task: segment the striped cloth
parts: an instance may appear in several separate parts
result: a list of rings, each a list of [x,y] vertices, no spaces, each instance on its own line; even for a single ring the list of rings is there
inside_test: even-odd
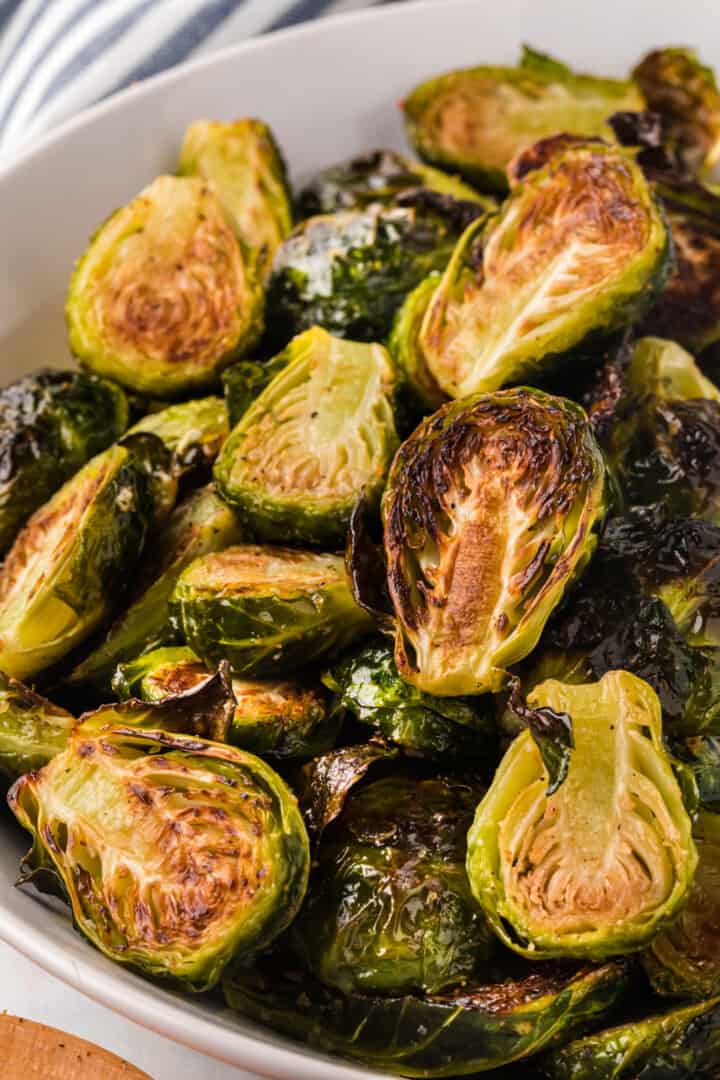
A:
[[[278,29],[318,16],[388,2],[384,0],[0,0],[0,152],[4,157],[78,110],[124,87],[188,59],[266,31]]]

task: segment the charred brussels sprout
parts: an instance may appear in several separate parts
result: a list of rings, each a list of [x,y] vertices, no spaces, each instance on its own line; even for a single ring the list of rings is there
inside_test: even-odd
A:
[[[431,79],[416,87],[403,104],[408,136],[415,149],[426,160],[464,176],[481,187],[503,192],[507,188],[506,168],[517,152],[536,141],[560,131],[583,136],[609,136],[607,118],[618,110],[637,111],[644,107],[642,96],[630,82],[597,78],[573,73],[566,65],[526,48],[518,67],[478,67],[455,71]]]
[[[413,752],[444,758],[455,757],[467,761],[473,759],[493,762],[496,739],[492,707],[479,703],[477,699],[437,697],[424,693],[401,679],[394,662],[392,647],[381,641],[364,646],[343,657],[324,678],[325,685],[336,692],[338,705],[352,713],[358,720],[379,730],[383,736]]]
[[[556,152],[540,154],[540,165],[523,176],[497,216],[471,224],[461,238],[434,294],[430,296],[414,345],[420,353],[416,366],[424,364],[447,396],[460,397],[547,373],[586,339],[605,335],[632,322],[647,310],[665,279],[669,255],[668,236],[660,208],[638,166],[620,150],[598,142],[571,141],[565,146],[561,140]]]
[[[325,753],[334,745],[340,724],[340,717],[329,714],[326,694],[318,687],[285,681],[251,681],[234,678],[230,682],[235,701],[226,738],[228,742],[258,754],[279,758],[300,758]],[[119,667],[112,685],[120,697],[128,697],[138,692],[143,700],[151,702],[161,701],[207,682],[214,675],[188,647],[168,647],[155,650]]]
[[[64,748],[75,722],[72,715],[13,679],[0,674],[0,775],[10,780],[14,780],[26,773],[39,769]]]
[[[377,1068],[411,1077],[446,1077],[486,1072],[523,1059],[561,1041],[601,1017],[622,997],[628,983],[624,963],[612,962],[597,968],[569,969],[552,965],[526,966],[517,974],[432,995],[392,997],[368,994],[344,994],[311,981],[306,974],[268,960],[253,968],[232,970],[223,983],[227,1003],[241,1013],[326,1051],[343,1054]]]
[[[286,364],[246,412],[226,442],[214,470],[220,494],[233,505],[251,533],[259,539],[342,545],[352,510],[363,489],[368,497],[379,500],[391,459],[398,445],[392,406],[394,375],[389,355],[382,346],[344,341],[317,327],[295,338],[285,353]]]
[[[664,136],[676,155],[690,173],[697,173],[711,168],[720,158],[720,95],[712,69],[701,64],[695,52],[688,48],[673,47],[652,51],[635,68],[632,74],[650,109],[662,117]]]
[[[425,692],[444,695],[475,694],[502,688],[506,668],[532,652],[547,619],[596,546],[594,531],[604,515],[605,468],[583,409],[567,400],[533,390],[518,388],[450,403],[420,425],[396,455],[382,503],[389,586],[397,618],[395,658],[401,676]]]
[[[297,211],[302,218],[344,210],[364,208],[376,202],[392,206],[403,193],[422,188],[460,200],[476,202],[491,210],[495,205],[492,199],[477,192],[474,188],[455,177],[411,159],[392,150],[377,150],[370,154],[352,159],[321,171],[300,193],[297,200]]]
[[[179,169],[180,175],[200,177],[209,183],[232,222],[239,240],[248,248],[261,274],[269,267],[275,252],[292,228],[292,217],[289,189],[284,161],[269,127],[259,119],[245,118],[230,123],[199,121],[188,127],[181,151]]]
[[[543,1073],[552,1080],[671,1080],[713,1080],[717,1075],[717,1064],[720,1057],[720,998],[716,997],[700,1003],[679,1006],[667,1011],[633,1017],[631,1021],[572,1041],[543,1060]]]
[[[290,933],[296,949],[316,978],[345,992],[400,994],[407,992],[435,993],[467,980],[487,965],[491,951],[491,934],[471,894],[464,865],[465,837],[479,793],[472,785],[440,778],[420,781],[390,775],[350,797],[330,839],[322,843],[308,898]]]
[[[690,892],[697,859],[690,821],[670,759],[663,748],[660,704],[651,687],[627,672],[613,671],[595,684],[571,686],[548,679],[527,697],[530,707],[546,707],[571,717],[574,745],[566,778],[554,794],[548,795],[548,777],[531,732],[522,732],[510,746],[478,811],[468,837],[468,873],[473,891],[500,938],[517,952],[534,957],[577,957],[597,959],[639,949],[678,913]]]
[[[29,516],[87,461],[120,437],[128,423],[128,406],[124,392],[107,380],[73,371],[44,370],[23,377],[0,391],[0,555],[4,554]]]
[[[192,494],[176,508],[163,530],[155,539],[153,549],[138,569],[137,581],[130,594],[131,603],[111,626],[105,639],[73,671],[69,682],[77,684],[91,683],[101,690],[107,690],[117,665],[176,639],[176,632],[170,623],[169,601],[180,573],[196,558],[209,552],[221,549],[241,539],[241,530],[233,512],[215,493],[212,488],[204,488]]]
[[[159,437],[174,456],[176,470],[181,474],[206,471],[212,465],[229,433],[228,413],[223,401],[220,397],[212,396],[174,405],[143,417],[130,429],[130,433],[149,432]]]
[[[0,670],[16,678],[32,677],[62,658],[103,623],[126,586],[129,572],[134,568],[157,512],[155,478],[144,452],[165,449],[153,435],[136,436],[125,445],[116,445],[91,460],[32,516],[15,541],[0,571]]]
[[[196,738],[116,724],[101,727],[91,720],[74,730],[67,748],[44,768],[17,781],[8,798],[19,823],[33,835],[33,845],[25,864],[26,878],[41,868],[54,874],[65,891],[77,928],[108,956],[145,974],[197,992],[213,986],[230,958],[246,956],[269,942],[291,922],[306,890],[309,861],[307,834],[293,794],[267,764],[241,750]]]
[[[217,198],[202,179],[159,177],[124,208],[116,212],[98,229],[75,269],[69,288],[66,311],[71,349],[84,366],[137,391],[169,399],[213,384],[221,368],[254,344],[262,328],[262,293],[253,268],[249,265]]]
[[[179,576],[172,598],[176,622],[189,646],[205,661],[212,663],[227,657],[235,674],[276,676],[291,672],[336,651],[373,628],[369,616],[353,602],[341,557],[292,549],[242,545],[198,558]]]
[[[424,192],[409,194],[403,205],[388,207],[373,205],[366,209],[313,217],[297,227],[276,254],[267,292],[267,345],[278,350],[300,332],[318,324],[334,334],[354,340],[371,342],[384,340],[390,330],[393,316],[407,294],[431,271],[444,268],[465,225],[484,212],[482,206]]]

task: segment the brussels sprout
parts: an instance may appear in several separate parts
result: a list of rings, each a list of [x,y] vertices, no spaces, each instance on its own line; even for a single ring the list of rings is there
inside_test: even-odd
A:
[[[74,717],[68,712],[30,690],[22,684],[0,673],[0,775],[12,781],[26,773],[40,768],[65,747],[69,734],[75,723]]]
[[[577,1039],[551,1053],[543,1062],[543,1073],[552,1080],[713,1080],[717,1075],[717,1065],[720,1053],[720,996],[704,1002],[677,1006],[668,1011],[635,1017],[631,1021]]]
[[[396,315],[388,343],[388,347],[404,384],[402,389],[410,394],[413,403],[421,412],[434,411],[445,402],[448,396],[440,387],[428,367],[424,353],[418,342],[427,309],[439,285],[440,277],[439,273],[432,273],[425,278],[406,298]]]
[[[205,661],[212,663],[227,657],[236,675],[282,676],[340,649],[373,628],[369,616],[354,604],[345,576],[343,560],[339,556],[243,544],[197,558],[181,573],[172,596],[176,622],[189,646]]]
[[[212,488],[204,488],[194,493],[178,506],[153,545],[154,549],[140,566],[137,581],[131,592],[131,603],[111,626],[104,641],[74,669],[69,681],[73,684],[91,684],[102,690],[108,689],[117,665],[164,644],[172,643],[178,637],[169,620],[169,601],[180,573],[196,558],[209,552],[221,549],[241,539],[240,527],[231,509],[217,496]]]
[[[413,991],[435,993],[469,979],[486,965],[491,953],[490,930],[472,898],[464,865],[465,837],[479,793],[474,785],[442,778],[419,780],[391,775],[350,796],[331,838],[321,843],[308,897],[290,932],[295,948],[316,978],[345,992],[400,994]]]
[[[439,1077],[465,1075],[488,1071],[528,1057],[574,1034],[605,1013],[622,997],[628,982],[623,962],[571,970],[553,965],[524,966],[516,975],[423,997],[344,994],[313,981],[305,974],[270,959],[253,968],[232,968],[223,982],[227,1004],[242,1014],[327,1051],[343,1054],[379,1069],[412,1077]]]
[[[492,707],[480,707],[475,699],[438,697],[424,693],[401,679],[394,662],[392,647],[384,642],[375,642],[363,646],[344,656],[324,678],[325,685],[336,692],[339,707],[349,710],[360,722],[376,728],[388,739],[415,753],[442,758],[455,757],[461,759],[494,762],[496,735]]]
[[[691,173],[709,170],[720,158],[720,95],[712,69],[701,64],[694,50],[680,47],[670,47],[651,52],[634,68],[632,75],[650,109],[662,117],[664,138],[671,146],[676,156]]]
[[[65,656],[102,624],[124,589],[156,515],[155,480],[144,452],[165,449],[153,435],[143,435],[111,448],[92,459],[43,506],[35,512],[17,538],[0,571],[0,670],[18,679],[34,676]]]
[[[267,290],[267,344],[274,350],[282,349],[293,336],[317,324],[334,334],[358,341],[375,342],[384,340],[391,328],[393,316],[407,294],[431,271],[444,268],[464,227],[484,211],[480,204],[454,200],[449,197],[422,191],[408,193],[396,207],[375,206],[314,217],[297,227],[276,254]]]
[[[201,179],[159,177],[128,205],[114,214],[98,229],[75,269],[69,288],[66,311],[71,349],[85,367],[140,392],[170,399],[213,384],[221,368],[252,346],[262,329],[262,292],[252,267],[248,264],[215,195]]]
[[[663,749],[659,698],[646,683],[625,671],[612,671],[595,684],[573,686],[550,680],[536,687],[528,697],[528,705],[545,707],[571,716],[574,742],[567,777],[554,794],[548,796],[546,770],[529,730],[519,735],[506,753],[468,835],[468,875],[474,893],[500,939],[521,954],[538,958],[563,956],[597,959],[642,948],[681,908],[689,893],[697,861],[689,817],[669,757]]]
[[[244,118],[233,122],[197,121],[187,129],[180,155],[179,175],[199,177],[206,181],[217,196],[233,224],[238,238],[249,250],[261,275],[267,271],[275,252],[292,228],[292,214],[286,168],[279,148],[269,127],[258,119]]]
[[[695,778],[701,805],[709,810],[720,813],[720,738],[716,736],[692,736],[684,739],[672,739],[669,745],[674,757],[690,767]]]
[[[675,341],[649,336],[638,340],[633,350],[628,372],[629,391],[639,398],[646,395],[661,401],[691,400],[704,399],[720,401],[720,391],[711,380],[704,375],[689,352]]]
[[[596,546],[594,531],[604,515],[605,467],[583,409],[565,399],[522,387],[449,403],[419,426],[397,453],[382,502],[389,587],[398,622],[395,657],[400,675],[424,692],[444,695],[475,694],[502,688],[506,668],[533,651],[547,619],[573,577],[581,570]]]
[[[629,324],[647,310],[665,279],[671,249],[661,211],[639,167],[618,149],[600,142],[573,142],[549,156],[544,166],[528,173],[517,185],[497,216],[472,223],[461,238],[415,334],[416,367],[426,367],[444,392],[458,398],[548,372],[574,347]]]
[[[345,538],[352,509],[362,491],[378,500],[398,441],[392,410],[393,366],[383,346],[345,341],[316,326],[295,338],[285,351],[285,364],[236,425],[223,448],[214,471],[220,494],[234,506],[244,524],[258,539],[340,545]]]
[[[135,729],[122,723],[102,726],[91,719],[74,730],[67,748],[40,771],[17,780],[8,797],[12,811],[34,839],[25,863],[26,880],[40,869],[54,873],[66,893],[77,928],[110,958],[148,975],[196,992],[213,986],[230,958],[246,956],[269,942],[291,922],[305,894],[309,864],[308,838],[293,794],[267,764],[240,749],[160,730]]]
[[[235,427],[249,407],[265,388],[284,367],[287,359],[284,351],[268,362],[262,362],[248,360],[240,361],[232,365],[223,372],[222,379],[224,387],[226,406],[231,429]]]
[[[335,742],[340,724],[339,716],[329,715],[326,696],[319,687],[284,681],[253,682],[236,678],[230,681],[235,701],[227,736],[228,742],[255,753],[280,758],[310,757],[330,750]],[[161,701],[193,687],[202,685],[213,677],[212,673],[188,647],[166,647],[155,650],[119,667],[113,680],[113,688],[122,698],[138,692],[143,700],[153,702]]]
[[[687,905],[672,924],[655,937],[643,957],[644,965],[655,992],[667,996],[705,998],[720,993],[720,814],[702,811],[693,825],[693,836],[698,852],[698,865]]]
[[[606,119],[616,111],[643,109],[644,102],[636,87],[627,82],[575,74],[565,65],[526,47],[518,67],[478,67],[455,71],[432,78],[417,86],[403,103],[408,139],[423,159],[462,175],[482,188],[503,192],[507,189],[506,168],[517,152],[529,144],[559,131],[586,136],[607,136],[610,132]]]
[[[129,434],[148,432],[158,436],[174,456],[175,466],[180,475],[197,471],[201,473],[212,465],[229,433],[228,413],[222,398],[211,396],[171,406],[145,416],[131,428]]]
[[[300,193],[296,201],[296,209],[301,218],[351,209],[362,209],[374,203],[393,205],[399,196],[408,191],[423,188],[460,200],[476,202],[490,210],[495,208],[494,200],[477,192],[474,188],[455,177],[411,159],[395,151],[381,149],[322,170]]]
[[[128,405],[123,391],[106,380],[74,371],[42,370],[21,378],[0,391],[0,555],[4,554],[29,516],[84,464],[118,438],[127,427]]]

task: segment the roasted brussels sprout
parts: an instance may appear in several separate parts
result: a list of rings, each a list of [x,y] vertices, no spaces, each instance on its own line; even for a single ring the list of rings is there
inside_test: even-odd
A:
[[[655,992],[668,996],[706,998],[720,993],[720,815],[706,811],[701,811],[693,826],[693,836],[698,852],[698,864],[688,903],[673,923],[654,938],[643,957],[643,962]]]
[[[701,64],[694,50],[680,47],[670,47],[650,52],[635,68],[632,74],[649,108],[662,117],[664,137],[677,157],[691,174],[709,170],[720,158],[720,95],[712,69]]]
[[[546,771],[530,731],[522,732],[509,748],[481,805],[468,837],[468,875],[474,893],[500,939],[517,952],[540,959],[546,957],[600,958],[640,949],[679,911],[689,894],[697,861],[689,815],[669,757],[663,747],[660,702],[650,686],[627,672],[613,671],[594,684],[569,685],[548,679],[528,695],[528,705],[546,707],[571,717],[574,744],[566,780],[548,796]]]
[[[371,618],[354,603],[345,575],[342,557],[291,549],[242,545],[197,558],[181,573],[172,596],[176,622],[188,645],[204,660],[211,663],[227,658],[236,675],[275,676],[287,674],[340,649],[373,628]]]
[[[543,1062],[543,1073],[552,1080],[715,1080],[720,1052],[720,996],[700,1003],[680,1005],[668,1011],[633,1017],[631,1021],[579,1038],[552,1052]]]
[[[120,437],[128,423],[128,405],[124,392],[107,380],[74,371],[42,370],[21,378],[0,391],[0,556],[4,554],[29,516],[87,461]]]
[[[575,74],[566,65],[526,47],[518,67],[478,67],[455,71],[429,79],[416,87],[403,104],[408,138],[423,159],[462,175],[482,188],[503,192],[507,189],[506,168],[516,153],[531,143],[560,131],[583,136],[608,136],[607,117],[619,110],[635,111],[644,108],[643,98],[633,83]]]
[[[395,657],[400,675],[424,692],[444,695],[477,694],[502,688],[506,667],[521,660],[534,649],[547,619],[596,546],[594,531],[604,515],[605,467],[583,409],[565,399],[529,389],[514,389],[452,402],[424,421],[401,447],[393,464],[382,504],[389,587],[398,622]]]
[[[250,681],[232,678],[231,685],[235,701],[226,741],[258,754],[279,758],[309,757],[329,751],[334,745],[340,725],[340,717],[329,713],[327,698],[320,687],[285,681]],[[138,692],[143,700],[153,702],[164,700],[188,689],[205,683],[214,675],[188,647],[166,647],[154,650],[127,664],[120,665],[113,680],[113,687],[120,697],[129,697]]]
[[[351,795],[333,831],[331,840],[322,842],[308,897],[290,932],[295,948],[314,975],[326,984],[347,992],[398,994],[409,992],[435,993],[468,980],[487,966],[492,950],[491,933],[471,894],[464,865],[465,837],[480,792],[471,784],[440,778],[422,780],[391,775]]]
[[[636,404],[641,404],[644,397],[662,401],[687,401],[701,399],[720,401],[720,391],[711,380],[703,374],[691,354],[675,341],[649,336],[638,340],[633,349],[628,371],[628,394],[634,397]]]
[[[394,376],[391,360],[383,346],[345,341],[316,326],[295,338],[285,351],[285,364],[236,425],[223,448],[214,470],[219,492],[233,506],[250,532],[258,539],[339,545],[344,542],[352,509],[362,491],[378,501],[398,442],[392,407]]]
[[[305,894],[309,864],[308,837],[293,794],[269,766],[252,755],[229,746],[159,730],[134,729],[121,723],[101,727],[91,719],[75,728],[67,748],[40,771],[17,780],[7,798],[18,820],[34,837],[25,865],[26,879],[39,869],[53,873],[68,897],[76,926],[106,955],[145,974],[197,992],[213,986],[230,958],[246,956],[269,942],[291,922]]]
[[[235,363],[223,372],[222,379],[224,387],[227,412],[231,428],[234,428],[254,401],[286,364],[286,356],[284,351],[268,362],[246,360]]]
[[[407,194],[396,207],[375,206],[314,217],[297,227],[276,254],[267,290],[267,345],[274,350],[282,349],[293,336],[317,324],[334,334],[358,341],[375,342],[384,340],[390,330],[394,314],[407,294],[431,271],[444,268],[465,226],[478,215],[486,215],[481,205],[423,191]]]
[[[156,437],[146,434],[114,446],[92,459],[31,517],[17,538],[0,571],[0,672],[22,679],[34,676],[69,653],[103,623],[121,595],[157,513],[157,487],[153,461],[148,465],[147,451],[168,453]]]
[[[174,456],[175,467],[181,476],[189,472],[201,474],[212,465],[229,433],[228,413],[222,398],[211,396],[171,406],[145,416],[130,429],[130,433],[149,432],[159,437]]]
[[[460,240],[414,336],[414,347],[420,354],[411,367],[427,368],[443,391],[454,398],[547,373],[580,344],[627,325],[646,311],[666,279],[670,248],[662,213],[639,167],[620,150],[601,142],[561,141],[556,152],[541,156],[541,165],[518,182],[497,216],[471,224]],[[411,333],[419,317],[408,320]],[[585,359],[576,353],[577,364]]]
[[[118,664],[135,658],[139,654],[176,641],[177,633],[170,623],[169,601],[180,573],[197,557],[238,542],[241,538],[241,530],[233,512],[209,487],[196,491],[177,507],[161,533],[156,537],[153,550],[139,567],[136,584],[132,587],[130,604],[111,626],[104,641],[76,666],[69,680],[71,684],[91,684],[101,690],[107,690]]]
[[[170,399],[214,383],[220,370],[256,342],[262,327],[262,292],[254,270],[245,257],[219,202],[204,180],[164,176],[158,178],[125,207],[114,214],[98,229],[75,269],[69,288],[66,311],[71,349],[84,366],[137,391]]]
[[[548,964],[524,967],[513,976],[497,975],[495,980],[421,997],[408,995],[395,998],[368,994],[343,994],[309,979],[307,975],[271,959],[249,968],[233,968],[224,979],[225,995],[230,1008],[323,1050],[343,1054],[379,1069],[412,1077],[444,1077],[481,1073],[524,1059],[569,1036],[601,1017],[621,998],[628,984],[623,962],[611,962],[599,967],[568,968]]]
[[[381,641],[364,645],[344,656],[324,677],[325,685],[336,692],[338,707],[346,709],[362,722],[376,728],[388,739],[412,752],[433,757],[494,762],[496,736],[493,709],[476,699],[439,697],[424,693],[403,680],[397,671],[391,645]]]
[[[186,132],[180,156],[179,175],[200,177],[208,183],[217,196],[232,222],[239,240],[248,248],[261,276],[268,270],[275,252],[292,228],[292,212],[285,164],[278,146],[269,127],[258,119],[244,118],[230,123],[199,121],[192,124]]]
[[[423,188],[460,200],[476,202],[491,210],[496,207],[493,200],[457,178],[391,150],[376,150],[370,154],[358,157],[323,170],[301,191],[296,201],[296,208],[301,218],[351,209],[362,209],[374,203],[393,205],[399,196],[408,191]]]
[[[35,693],[21,683],[0,673],[0,775],[12,781],[24,774],[40,768],[65,747],[69,734],[76,721],[70,713]]]

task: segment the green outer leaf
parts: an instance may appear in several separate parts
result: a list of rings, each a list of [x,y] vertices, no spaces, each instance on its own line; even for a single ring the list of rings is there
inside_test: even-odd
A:
[[[720,813],[720,739],[717,735],[701,736],[670,740],[670,748],[674,756],[684,763],[691,769],[696,781],[701,805],[708,810]]]
[[[397,758],[398,750],[380,739],[373,737],[367,743],[344,747],[324,754],[307,763],[300,771],[296,783],[300,803],[310,835],[315,843],[319,842],[325,830],[341,813],[349,794],[373,766]]]
[[[232,505],[251,534],[261,540],[338,546],[344,542],[353,507],[363,490],[371,500],[379,501],[390,463],[399,443],[393,415],[394,368],[384,347],[344,341],[315,326],[293,340],[286,350],[280,370],[250,406],[225,443],[214,470],[219,493]]]
[[[11,780],[40,768],[65,747],[69,734],[76,722],[70,713],[37,694],[22,684],[0,673],[0,774]]]
[[[423,351],[418,342],[418,338],[427,309],[440,281],[439,272],[429,275],[408,295],[396,314],[388,343],[388,348],[399,371],[403,391],[410,394],[416,407],[424,412],[435,410],[447,401],[447,395],[439,386],[427,365]]]
[[[267,362],[261,363],[257,361],[247,360],[240,361],[225,369],[222,375],[226,406],[231,429],[235,427],[253,402],[285,365],[286,359],[284,352]]]
[[[500,939],[519,954],[533,958],[570,957],[595,960],[640,949],[681,910],[689,895],[697,862],[690,821],[668,754],[663,749],[659,699],[648,685],[627,672],[614,671],[595,684],[573,686],[550,680],[536,687],[528,697],[530,707],[547,706],[571,716],[575,743],[566,780],[553,796],[547,796],[547,773],[529,730],[519,734],[505,754],[489,790],[479,806],[468,839],[467,870],[473,892]],[[642,899],[637,889],[650,882],[663,894]],[[554,881],[562,883],[549,898],[548,890]],[[606,910],[597,900],[602,887]]]
[[[641,400],[644,395],[651,395],[660,400],[691,400],[700,398],[720,401],[720,390],[699,368],[692,355],[677,342],[655,336],[645,336],[637,341],[633,350],[628,373],[629,390]]]
[[[50,864],[63,883],[77,928],[111,959],[185,990],[200,991],[213,987],[230,959],[243,957],[264,946],[285,929],[299,907],[307,886],[309,855],[307,834],[293,793],[268,765],[244,751],[192,737],[114,725],[97,732],[93,724],[77,726],[67,749],[41,771],[16,781],[8,800],[19,822],[33,835],[33,848],[25,861],[27,871]]]
[[[550,1054],[542,1063],[544,1074],[553,1080],[670,1080],[713,1080],[717,1075],[717,1064],[720,1059],[720,996],[699,1003],[679,1006],[665,1012],[634,1019],[630,1022],[606,1029],[573,1041]]]
[[[159,437],[174,456],[176,468],[182,474],[200,465],[211,465],[229,433],[228,416],[224,401],[216,395],[170,406],[142,417],[127,433],[149,432]]]
[[[627,984],[623,962],[612,962],[601,967],[565,972],[536,967],[515,982],[466,987],[460,992],[425,998],[408,996],[397,998],[345,995],[320,986],[303,973],[291,972],[265,961],[258,969],[233,969],[223,982],[227,1004],[242,1014],[319,1048],[360,1060],[370,1066],[411,1077],[443,1077],[481,1073],[525,1058],[567,1037],[604,1013],[622,996]]]

